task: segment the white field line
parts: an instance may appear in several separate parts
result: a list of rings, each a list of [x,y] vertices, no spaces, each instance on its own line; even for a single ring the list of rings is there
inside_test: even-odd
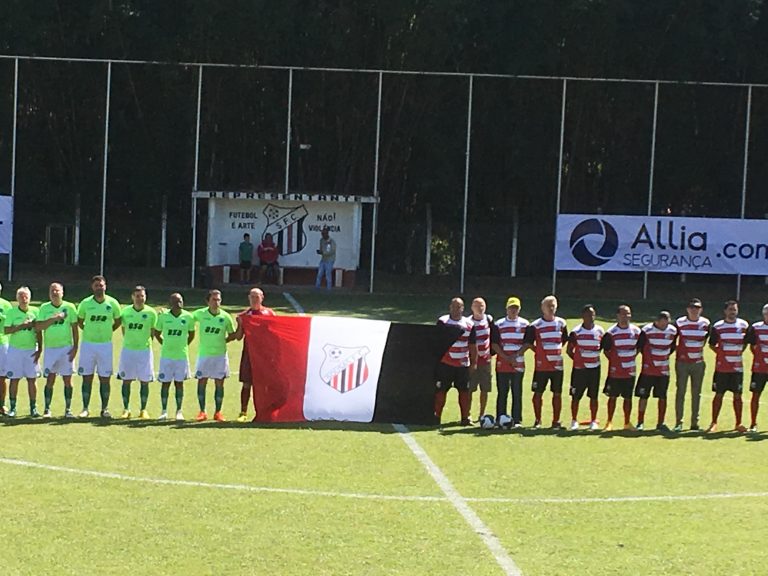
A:
[[[393,424],[394,428],[411,451],[427,471],[445,495],[448,500],[485,544],[506,576],[522,576],[522,573],[512,558],[495,535],[463,498],[440,468],[436,465],[412,435],[407,427],[401,424]]]
[[[285,298],[292,306],[299,316],[305,316],[305,311],[299,302],[288,292],[283,292],[283,295]]]

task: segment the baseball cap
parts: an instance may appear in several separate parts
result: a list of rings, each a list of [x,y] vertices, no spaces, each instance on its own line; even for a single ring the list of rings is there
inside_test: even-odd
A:
[[[698,298],[694,298],[690,299],[687,305],[687,307],[695,307],[700,308],[702,307],[702,303],[700,299]]]
[[[508,308],[512,306],[521,307],[521,302],[519,298],[514,296],[510,297],[509,297],[506,303],[506,307]]]

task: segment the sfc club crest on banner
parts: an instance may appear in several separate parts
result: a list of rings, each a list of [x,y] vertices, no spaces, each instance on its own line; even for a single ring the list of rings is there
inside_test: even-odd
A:
[[[342,347],[327,343],[323,348],[325,358],[320,368],[321,379],[329,386],[342,394],[360,387],[368,380],[369,372],[366,357],[371,351],[366,346],[353,348]]]
[[[274,242],[278,246],[281,255],[287,255],[300,252],[305,246],[307,241],[304,229],[304,222],[308,214],[307,210],[303,204],[296,207],[282,207],[269,203],[263,211],[268,223],[263,233],[262,238],[268,233],[272,234]]]

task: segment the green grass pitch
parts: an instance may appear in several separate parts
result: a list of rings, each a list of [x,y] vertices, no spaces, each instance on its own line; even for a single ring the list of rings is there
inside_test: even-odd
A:
[[[324,424],[258,426],[233,423],[157,423],[87,420],[63,421],[62,382],[56,384],[53,421],[0,420],[0,499],[2,503],[0,569],[2,575],[103,574],[454,575],[504,574],[487,547],[459,513],[395,431],[387,426]],[[719,434],[593,433],[560,431],[491,432],[448,425],[441,429],[415,429],[413,436],[496,537],[525,575],[591,574],[702,575],[766,574],[764,543],[768,538],[767,435],[734,435],[730,397],[725,398]],[[429,323],[446,310],[449,296],[376,296],[306,292],[293,294],[309,313],[350,315]],[[232,421],[239,411],[239,385],[234,374],[227,382],[224,413]],[[710,354],[702,404],[702,423],[710,419],[712,359]],[[191,419],[197,411],[195,384],[190,380],[186,386],[185,415]],[[279,292],[270,292],[266,303],[282,313],[294,312]],[[525,380],[524,419],[531,424],[530,371]],[[159,385],[152,385],[149,409],[153,417],[159,414]],[[449,394],[446,421],[458,420],[456,394]],[[121,407],[119,384],[113,381],[111,411],[118,415]],[[237,370],[241,343],[230,344],[231,369]],[[246,302],[243,294],[228,291],[224,304]],[[21,383],[18,413],[27,413],[26,389]],[[501,313],[503,298],[489,299],[490,313]],[[647,424],[656,425],[655,400],[649,401]],[[80,409],[80,379],[75,377],[74,410]],[[597,303],[605,324],[613,303]],[[523,316],[533,319],[535,306],[524,302]],[[134,384],[132,410],[138,412],[138,384]],[[577,307],[564,311],[574,326]],[[549,397],[546,393],[544,421],[548,422]],[[605,418],[605,402],[602,397],[599,418]],[[96,387],[91,407],[99,405]],[[586,399],[580,416],[587,417]],[[675,417],[670,405],[668,423]]]

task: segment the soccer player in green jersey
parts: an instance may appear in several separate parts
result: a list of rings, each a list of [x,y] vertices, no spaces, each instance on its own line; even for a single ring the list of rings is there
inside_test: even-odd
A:
[[[102,418],[111,418],[108,408],[110,393],[110,379],[113,369],[112,334],[120,325],[120,306],[117,300],[106,294],[107,283],[103,276],[98,275],[91,278],[91,287],[93,294],[82,301],[78,308],[79,325],[83,333],[80,351],[78,374],[82,376],[83,411],[78,415],[82,418],[89,417],[89,406],[94,373],[99,374]]]
[[[77,311],[75,305],[70,302],[63,300],[64,292],[62,284],[55,282],[49,285],[49,301],[41,305],[35,326],[36,330],[42,334],[44,351],[43,371],[46,381],[44,391],[45,405],[43,417],[51,418],[51,404],[56,376],[60,375],[64,383],[65,413],[65,418],[72,418],[71,406],[72,396],[72,376],[74,369],[74,359],[77,353],[79,338]]]
[[[171,381],[175,385],[176,421],[184,421],[182,410],[184,387],[184,380],[190,377],[188,353],[188,347],[195,335],[195,321],[193,315],[183,309],[184,302],[182,295],[178,293],[174,293],[170,295],[170,310],[161,312],[158,316],[154,332],[156,338],[161,345],[161,353],[158,378],[161,383],[161,402],[162,410],[159,420],[167,420],[167,407]]]
[[[135,379],[140,380],[140,408],[139,419],[149,419],[146,408],[149,394],[149,382],[154,380],[153,366],[154,362],[151,344],[152,334],[157,318],[157,312],[146,304],[146,289],[138,284],[132,291],[132,306],[128,306],[122,309],[120,315],[123,334],[123,347],[121,351],[118,370],[118,376],[122,381],[122,396],[124,409],[121,418],[126,420],[132,416],[129,408],[130,400],[131,382]]]
[[[37,390],[36,379],[40,374],[38,363],[42,349],[42,335],[35,330],[35,322],[38,315],[38,309],[29,305],[31,298],[31,290],[27,287],[22,285],[17,291],[18,307],[12,307],[5,315],[5,333],[10,335],[6,369],[6,376],[10,381],[9,391],[10,407],[7,415],[12,418],[16,416],[16,406],[18,385],[21,378],[27,378],[31,417],[40,417],[36,404]]]
[[[195,420],[200,421],[208,420],[205,408],[206,398],[206,386],[209,378],[213,378],[215,383],[215,410],[214,419],[218,421],[225,421],[221,411],[224,394],[224,379],[229,376],[229,365],[227,353],[227,343],[236,338],[236,332],[235,323],[231,315],[221,308],[222,297],[220,290],[210,290],[207,297],[207,307],[199,309],[194,312],[195,321],[199,328],[199,348],[195,376],[198,380],[198,398],[200,410]]]
[[[4,298],[0,298],[0,416],[6,416],[5,402],[6,392],[6,361],[8,348],[9,336],[5,334],[4,329],[5,315],[12,307],[10,302]],[[3,286],[0,283],[0,292]]]

